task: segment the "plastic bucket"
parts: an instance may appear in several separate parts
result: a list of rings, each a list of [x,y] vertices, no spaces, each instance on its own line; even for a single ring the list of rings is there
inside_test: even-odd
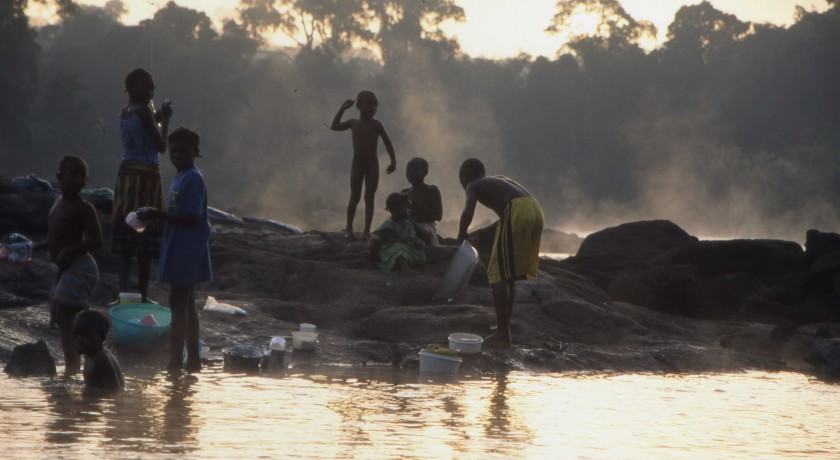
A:
[[[265,355],[262,361],[262,369],[264,373],[276,373],[284,371],[288,368],[292,354],[292,350],[266,350]]]
[[[111,320],[113,339],[115,343],[136,348],[149,348],[168,337],[171,323],[171,313],[168,307],[160,305],[135,303],[114,306],[108,312]],[[154,325],[141,323],[141,319],[152,315],[158,324]]]
[[[479,258],[478,252],[472,246],[469,242],[465,240],[456,252],[446,271],[442,280],[434,296],[437,299],[451,300],[457,297],[469,280],[472,275]]]
[[[314,349],[318,334],[313,332],[309,332],[293,331],[292,336],[293,349],[308,350]]]
[[[249,345],[238,344],[222,348],[224,363],[224,371],[234,373],[259,373],[260,369],[260,365],[264,355],[263,351],[257,347]]]
[[[463,354],[475,354],[480,352],[483,340],[479,335],[468,333],[453,333],[448,336],[449,344],[449,348]]]
[[[462,359],[458,357],[450,356],[423,351],[419,351],[420,369],[421,373],[456,373],[462,361]]]
[[[140,304],[143,296],[139,293],[127,292],[121,292],[118,297],[120,305],[129,304]]]

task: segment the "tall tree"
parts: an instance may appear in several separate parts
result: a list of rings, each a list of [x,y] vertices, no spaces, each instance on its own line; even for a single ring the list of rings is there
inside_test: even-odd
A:
[[[641,40],[648,38],[655,39],[657,31],[655,26],[650,21],[639,21],[632,17],[623,7],[618,0],[559,0],[556,5],[557,13],[553,16],[551,25],[546,28],[547,33],[555,33],[567,32],[571,41],[570,46],[575,50],[575,44],[584,42],[590,46],[594,45],[606,49],[618,49],[638,46]],[[575,32],[576,26],[581,18],[594,18],[594,32],[587,31]]]
[[[458,43],[443,32],[441,25],[447,21],[465,21],[465,11],[456,4],[454,0],[366,0],[366,9],[371,15],[370,22],[378,30],[373,40],[379,48],[384,62],[389,63],[421,46],[434,46],[445,53],[452,55],[458,50]]]
[[[282,33],[297,43],[302,50],[307,51],[318,50],[334,56],[339,56],[357,41],[368,41],[373,37],[368,28],[361,1],[357,0],[241,0],[239,12],[240,17],[247,30],[255,37],[264,40],[266,36],[276,33]]]
[[[39,48],[35,42],[36,34],[29,26],[25,10],[27,6],[27,0],[0,0],[0,102],[0,153],[18,151],[25,149],[29,141],[28,120],[32,97],[35,92],[38,67],[37,62]]]
[[[715,8],[707,0],[698,4],[682,7],[676,12],[674,20],[668,27],[668,40],[665,45],[666,56],[678,58],[682,64],[705,63],[717,57],[750,30],[750,23],[741,21],[734,15],[725,13]]]

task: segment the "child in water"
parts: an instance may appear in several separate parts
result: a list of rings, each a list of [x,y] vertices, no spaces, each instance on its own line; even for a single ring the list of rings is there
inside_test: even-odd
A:
[[[102,347],[109,329],[109,322],[107,317],[98,311],[86,310],[76,316],[73,326],[73,337],[77,352],[85,357],[83,377],[86,387],[93,390],[116,391],[124,388],[124,378],[118,362],[110,352]]]
[[[89,300],[98,282],[99,274],[97,264],[89,252],[102,246],[102,236],[96,209],[79,194],[88,180],[88,166],[82,157],[67,155],[61,160],[56,178],[61,186],[62,194],[56,201],[49,212],[47,241],[36,244],[35,248],[47,247],[54,262],[59,269],[53,287],[53,305],[55,309],[64,357],[66,377],[74,375],[80,370],[79,356],[74,346],[72,334],[73,323],[76,315],[87,308]]]
[[[138,212],[138,218],[144,221],[159,219],[165,222],[158,274],[159,281],[171,285],[169,304],[172,315],[170,334],[170,356],[167,369],[173,376],[180,373],[182,365],[182,354],[186,340],[187,355],[186,370],[197,373],[201,368],[199,353],[199,320],[195,305],[195,286],[199,283],[210,281],[212,277],[209,242],[211,231],[207,207],[208,203],[206,184],[200,171],[195,165],[195,160],[199,155],[200,135],[194,131],[180,126],[168,136],[170,160],[178,171],[169,190],[167,211],[149,208]]]
[[[411,203],[409,210],[409,217],[414,226],[418,237],[430,246],[437,246],[438,244],[435,222],[441,220],[443,211],[441,194],[437,186],[425,183],[424,180],[428,173],[429,165],[424,158],[414,157],[407,163],[405,174],[411,186],[401,191],[410,197]]]
[[[350,240],[354,239],[352,227],[357,205],[362,195],[362,186],[364,182],[365,222],[364,220],[363,239],[369,239],[374,210],[374,198],[379,182],[379,166],[377,152],[378,141],[381,136],[390,159],[390,163],[386,170],[386,174],[391,174],[396,168],[395,152],[392,143],[381,122],[373,118],[378,108],[378,99],[372,91],[360,91],[357,96],[355,104],[360,113],[360,118],[341,121],[343,115],[346,110],[353,106],[355,100],[347,100],[340,107],[332,122],[330,129],[334,131],[343,131],[350,129],[352,133],[353,154],[350,183],[351,187],[351,193],[346,215],[345,238]]]
[[[386,271],[397,271],[401,274],[409,275],[419,273],[411,268],[424,264],[426,259],[423,249],[424,243],[416,236],[413,225],[408,219],[408,213],[410,202],[408,195],[400,193],[391,193],[386,199],[386,208],[392,216],[385,220],[374,232],[374,236],[369,239],[368,244],[371,253],[377,255],[382,269]]]

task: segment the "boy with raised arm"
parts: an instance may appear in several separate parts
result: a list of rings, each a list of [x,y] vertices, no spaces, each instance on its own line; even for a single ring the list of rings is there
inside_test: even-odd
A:
[[[469,237],[468,228],[473,218],[477,202],[494,211],[499,217],[490,261],[488,265],[488,280],[491,286],[497,319],[497,331],[483,342],[488,347],[510,347],[512,343],[510,331],[510,323],[515,295],[515,280],[533,279],[537,276],[540,242],[544,216],[540,205],[524,187],[505,176],[486,176],[484,165],[478,159],[467,159],[460,168],[459,180],[466,193],[466,203],[460,219],[458,238],[459,243]]]
[[[345,111],[354,105],[354,100],[347,100],[341,105],[332,122],[330,129],[334,131],[343,131],[350,129],[352,133],[353,157],[351,167],[351,194],[347,209],[345,233],[345,238],[351,241],[354,237],[352,228],[357,205],[362,195],[362,185],[364,182],[365,221],[363,232],[363,238],[367,240],[370,236],[370,231],[374,210],[374,197],[378,186],[379,176],[379,166],[377,153],[378,141],[381,136],[390,159],[390,163],[386,170],[387,175],[396,170],[395,152],[392,143],[381,122],[373,118],[378,108],[378,101],[376,95],[370,91],[360,91],[357,96],[355,104],[360,114],[359,119],[341,120]]]
[[[65,362],[65,376],[75,375],[80,369],[80,360],[73,341],[72,331],[75,316],[88,307],[88,302],[97,284],[99,276],[97,264],[89,252],[102,246],[102,236],[96,209],[79,194],[86,184],[88,177],[88,166],[82,157],[68,155],[61,159],[56,177],[63,192],[49,211],[47,240],[35,246],[40,247],[47,247],[54,262],[59,269],[53,288],[53,299]]]

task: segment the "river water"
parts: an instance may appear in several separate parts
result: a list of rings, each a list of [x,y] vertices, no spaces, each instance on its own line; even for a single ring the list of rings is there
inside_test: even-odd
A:
[[[840,458],[840,388],[793,373],[751,373],[694,375],[622,374],[540,374],[516,372],[490,376],[430,379],[413,371],[378,368],[319,367],[305,371],[290,369],[280,377],[247,376],[226,373],[219,364],[172,383],[155,370],[139,368],[126,370],[127,390],[111,397],[84,395],[81,382],[39,378],[13,379],[0,375],[0,441],[6,458],[29,457],[241,458],[246,457],[295,458],[698,458]]]

